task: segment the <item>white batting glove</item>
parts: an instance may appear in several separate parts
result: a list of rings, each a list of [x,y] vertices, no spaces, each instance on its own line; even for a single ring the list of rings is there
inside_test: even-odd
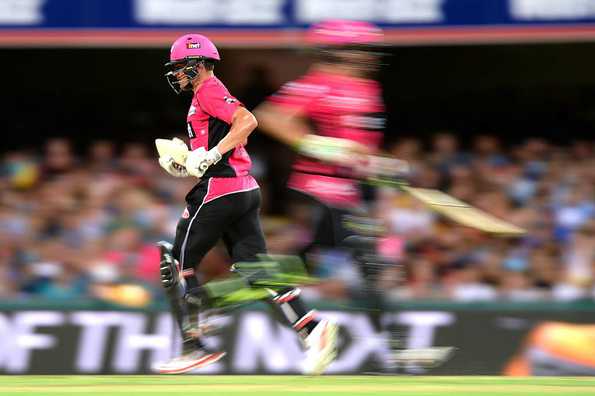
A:
[[[301,139],[295,148],[301,154],[329,163],[345,166],[357,166],[360,157],[369,150],[366,147],[356,142],[347,139],[308,134]]]
[[[363,161],[358,169],[360,173],[366,176],[380,177],[403,178],[410,176],[411,170],[409,163],[406,161],[390,157],[378,155],[365,156],[365,161]]]
[[[188,148],[185,142],[182,140],[176,137],[175,137],[171,139],[172,142],[183,148],[188,149]]]
[[[159,158],[159,164],[166,172],[175,177],[188,177],[189,175],[185,167],[181,165],[177,164],[171,156],[164,156]]]
[[[221,160],[222,156],[217,147],[212,148],[211,150],[207,151],[202,147],[201,147],[191,152],[190,152],[186,160],[186,167],[188,174],[200,178],[204,175],[208,168]]]

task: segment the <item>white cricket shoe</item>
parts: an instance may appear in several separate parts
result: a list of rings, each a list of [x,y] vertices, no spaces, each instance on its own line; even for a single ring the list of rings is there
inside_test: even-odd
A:
[[[183,374],[195,369],[201,368],[216,362],[225,356],[226,352],[217,352],[213,353],[200,350],[196,350],[174,358],[166,362],[160,363],[154,366],[154,370],[161,374]]]
[[[321,375],[337,356],[336,346],[338,330],[338,326],[324,318],[314,329],[310,335],[305,339],[306,351],[306,358],[303,364],[303,370],[304,374],[313,375]]]
[[[403,349],[395,351],[392,356],[392,362],[398,364],[415,364],[427,368],[431,368],[436,367],[444,363],[452,357],[456,349],[455,347],[431,347],[429,348],[423,348]]]

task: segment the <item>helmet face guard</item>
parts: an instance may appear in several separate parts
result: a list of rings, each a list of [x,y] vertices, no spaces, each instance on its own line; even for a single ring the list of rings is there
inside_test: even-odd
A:
[[[180,94],[183,91],[188,91],[192,90],[192,84],[187,84],[186,86],[182,87],[178,79],[177,74],[182,73],[191,81],[199,75],[198,66],[203,63],[204,58],[200,57],[188,57],[181,60],[166,62],[165,67],[169,70],[165,74],[165,78],[170,86],[176,94]]]

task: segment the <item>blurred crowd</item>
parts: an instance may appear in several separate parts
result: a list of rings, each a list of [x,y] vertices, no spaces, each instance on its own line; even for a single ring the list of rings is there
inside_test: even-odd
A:
[[[505,148],[495,135],[479,135],[464,143],[453,134],[444,131],[423,142],[416,138],[400,138],[387,149],[395,157],[409,161],[413,169],[411,184],[441,190],[530,231],[522,238],[496,238],[447,222],[407,195],[386,187],[378,188],[369,204],[369,216],[384,229],[375,249],[383,259],[383,265],[373,279],[364,280],[359,267],[344,250],[324,250],[311,257],[310,269],[322,282],[307,288],[306,295],[312,298],[348,298],[371,286],[383,290],[390,299],[449,299],[461,301],[504,300],[528,301],[547,299],[566,300],[595,299],[595,143],[587,141],[561,146],[536,138]],[[158,252],[154,243],[161,239],[172,240],[185,196],[195,182],[191,179],[174,179],[160,169],[149,144],[94,141],[83,150],[76,150],[70,140],[58,138],[47,140],[41,152],[22,150],[3,153],[0,181],[0,297],[35,298],[69,300],[90,297],[139,306],[159,298],[161,292],[158,282]],[[284,216],[271,216],[266,210],[275,199],[270,161],[266,151],[258,152],[258,147],[248,147],[255,163],[255,173],[263,187],[265,206],[263,221],[270,252],[295,254],[310,242],[313,233],[309,208],[297,201],[286,201]],[[201,265],[205,278],[226,275],[228,260],[224,249],[214,249]]]

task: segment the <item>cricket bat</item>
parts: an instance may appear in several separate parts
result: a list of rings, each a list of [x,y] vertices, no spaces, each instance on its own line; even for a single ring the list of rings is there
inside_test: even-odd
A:
[[[488,233],[500,236],[519,236],[525,234],[526,230],[512,224],[467,204],[439,190],[412,187],[402,179],[411,171],[407,162],[390,157],[371,155],[367,157],[367,162],[362,170],[367,174],[365,178],[368,183],[387,186],[392,186],[409,194],[443,216],[461,225],[473,228]],[[350,150],[350,142],[345,139],[311,135],[304,145],[308,148],[305,153],[319,159],[330,161],[349,159],[346,164],[352,160],[353,154]]]
[[[436,189],[416,188],[401,183],[400,188],[435,211],[459,224],[479,230],[488,233],[503,236],[518,236],[526,234],[526,230],[512,224],[474,207],[443,192]]]

